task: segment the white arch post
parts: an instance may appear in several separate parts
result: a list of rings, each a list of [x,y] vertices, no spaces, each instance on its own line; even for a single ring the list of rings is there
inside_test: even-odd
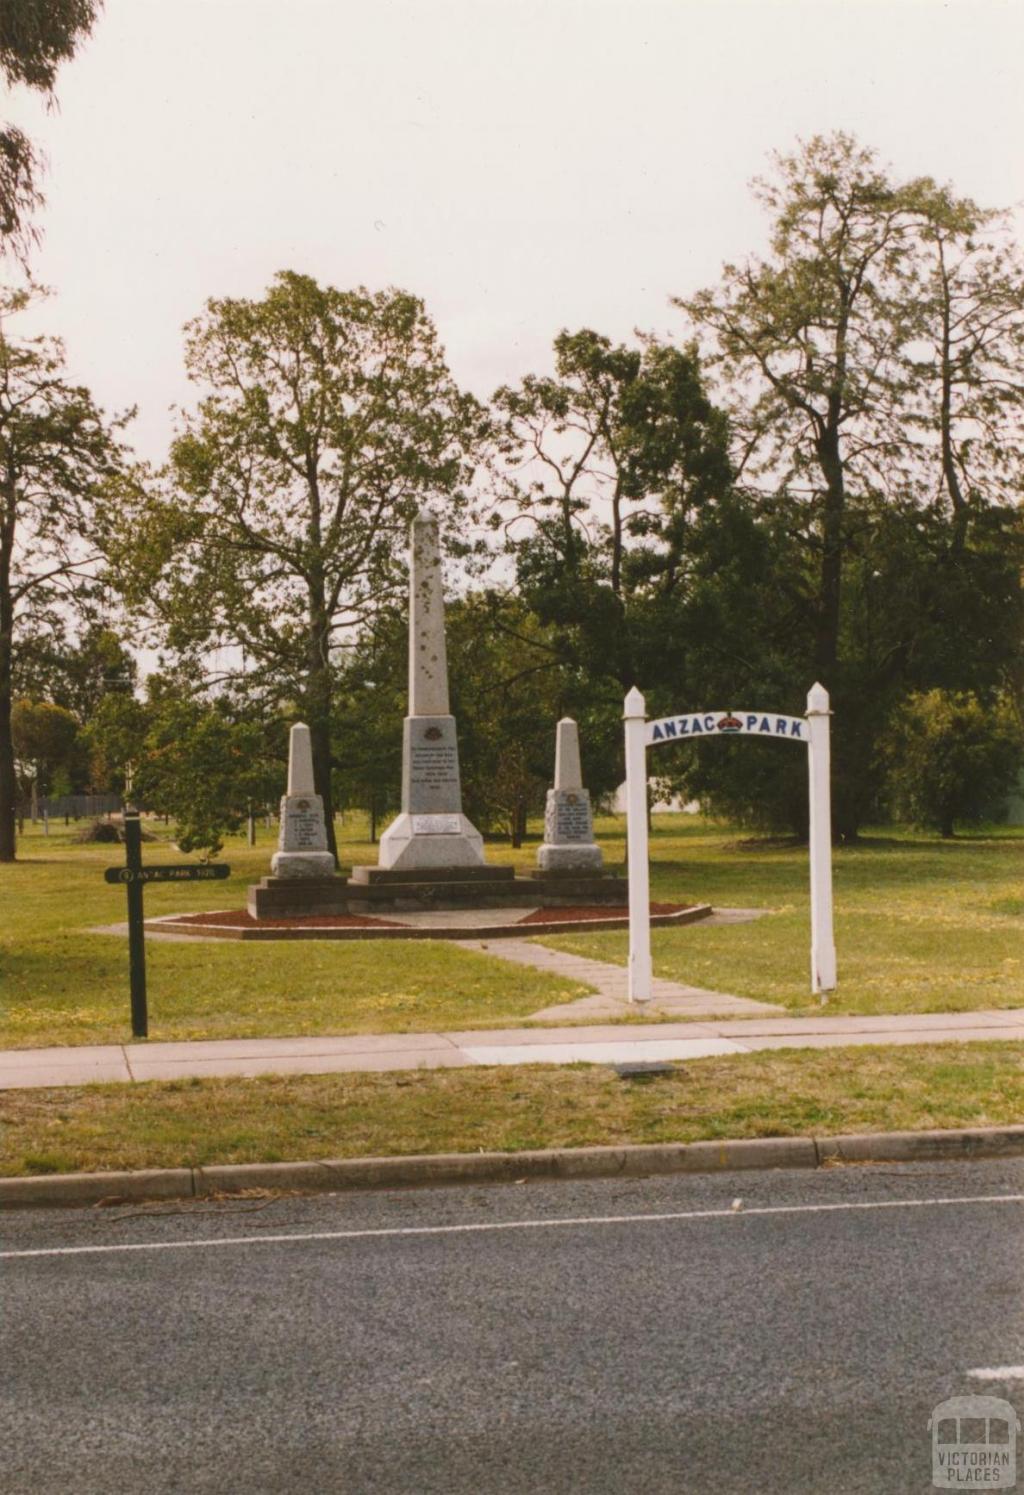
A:
[[[837,966],[834,940],[830,792],[830,708],[828,691],[817,682],[807,694],[807,716],[810,823],[809,832],[811,923],[811,988],[813,993],[825,993],[835,989],[837,982]]]
[[[650,930],[648,822],[645,700],[638,688],[632,687],[624,702],[629,920],[628,994],[630,1002],[640,1004],[650,1001],[653,994]]]
[[[831,848],[829,694],[819,682],[808,693],[805,719],[760,712],[707,711],[647,722],[644,697],[635,687],[625,696],[624,711],[630,933],[628,976],[629,1001],[642,1005],[653,996],[650,930],[647,780],[647,747],[664,741],[729,734],[764,736],[801,743],[807,746],[810,814],[811,992],[824,994],[836,987],[836,954],[834,941]]]

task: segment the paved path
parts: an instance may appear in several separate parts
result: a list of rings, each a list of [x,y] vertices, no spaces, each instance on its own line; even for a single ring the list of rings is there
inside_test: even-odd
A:
[[[768,1017],[676,1023],[630,1024],[398,1034],[249,1039],[190,1042],[160,1042],[0,1051],[0,1089],[32,1088],[112,1081],[132,1082],[197,1076],[214,1077],[407,1070],[501,1064],[684,1060],[770,1049],[960,1041],[1024,1040],[1024,1009],[948,1014],[921,1014],[900,1016]]]
[[[108,1495],[112,1492],[397,1495],[698,1495],[915,1495],[932,1490],[931,1409],[950,1395],[1000,1396],[1024,1414],[1024,1162],[1019,1160],[437,1189],[104,1210],[9,1211],[0,1221],[3,1488],[6,1495]]]
[[[522,939],[503,939],[499,941],[462,941],[463,948],[468,948],[594,987],[594,995],[543,1009],[530,1015],[530,1021],[555,1021],[623,1015],[631,1011],[628,999],[628,975],[626,967],[567,953]],[[779,1006],[662,979],[656,978],[652,981],[653,997],[647,1012],[685,1017],[739,1016],[782,1012]]]

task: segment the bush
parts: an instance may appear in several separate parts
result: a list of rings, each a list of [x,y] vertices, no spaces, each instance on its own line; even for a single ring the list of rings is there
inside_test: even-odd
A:
[[[1017,715],[1006,700],[987,705],[973,693],[936,690],[912,695],[896,716],[884,740],[883,751],[892,806],[897,815],[923,827],[938,829],[943,837],[953,837],[955,822],[975,823],[998,816],[1004,811],[1007,793],[1016,784],[1024,758],[1024,738]]]

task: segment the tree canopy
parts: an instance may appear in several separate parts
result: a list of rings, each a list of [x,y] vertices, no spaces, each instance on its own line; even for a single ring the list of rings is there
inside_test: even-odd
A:
[[[51,103],[59,64],[71,59],[93,28],[103,0],[5,0],[0,7],[0,71],[9,87],[19,84],[47,95]],[[37,235],[31,216],[44,200],[39,183],[41,164],[38,153],[22,129],[10,124],[0,127],[0,249],[6,248],[24,263]]]
[[[465,506],[474,450],[483,426],[482,411],[451,379],[432,324],[420,300],[402,291],[339,291],[292,272],[282,272],[262,300],[213,300],[187,330],[186,366],[201,398],[174,442],[161,495],[137,483],[120,494],[112,525],[121,538],[116,554],[132,599],[155,610],[178,650],[230,646],[239,652],[234,686],[266,704],[287,700],[310,726],[317,791],[323,796],[333,849],[331,720],[338,649],[404,581],[405,538],[412,515],[427,501],[443,504],[452,515]]]
[[[101,557],[96,534],[96,510],[101,491],[117,472],[125,455],[116,435],[127,419],[107,420],[84,388],[71,383],[65,374],[63,345],[51,338],[18,339],[8,330],[9,317],[27,305],[27,295],[9,293],[0,305],[0,675],[0,861],[13,861],[16,784],[11,726],[12,697],[22,648],[38,649],[47,636],[64,637],[69,617],[87,615],[98,593],[97,572]]]

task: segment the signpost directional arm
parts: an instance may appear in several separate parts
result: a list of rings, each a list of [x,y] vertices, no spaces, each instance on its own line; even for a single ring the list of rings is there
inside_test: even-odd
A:
[[[143,866],[141,850],[141,823],[138,809],[125,808],[124,816],[125,866],[104,869],[105,882],[124,885],[127,897],[130,991],[132,1033],[135,1038],[148,1038],[148,1009],[146,979],[143,893],[145,883],[226,879],[231,872],[228,864],[176,864]]]

